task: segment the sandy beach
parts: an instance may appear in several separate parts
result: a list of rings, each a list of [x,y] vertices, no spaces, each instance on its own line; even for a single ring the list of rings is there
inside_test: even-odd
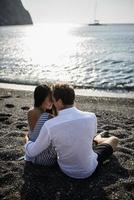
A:
[[[75,180],[66,176],[59,170],[58,166],[50,167],[35,166],[31,164],[25,164],[23,160],[19,160],[20,157],[24,155],[24,134],[28,131],[27,116],[27,111],[32,104],[32,92],[28,91],[22,91],[6,89],[0,89],[0,165],[0,199],[7,200],[86,200],[130,200],[134,199],[134,148],[133,150],[134,144],[134,99],[120,98],[92,97],[76,96],[76,106],[82,110],[95,112],[98,120],[98,133],[104,131],[104,136],[109,136],[113,135],[118,136],[120,140],[118,148],[111,158],[111,159],[104,163],[101,169],[93,176],[85,180]]]

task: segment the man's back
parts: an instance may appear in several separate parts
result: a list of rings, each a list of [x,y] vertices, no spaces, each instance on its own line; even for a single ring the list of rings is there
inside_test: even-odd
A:
[[[54,146],[57,153],[57,160],[59,165],[63,172],[69,176],[76,178],[85,178],[89,176],[93,173],[96,168],[97,164],[97,154],[93,152],[92,148],[92,144],[93,138],[96,132],[96,117],[94,113],[83,112],[73,107],[71,108],[65,109],[61,111],[60,111],[58,116],[46,122],[45,126],[46,126],[49,131],[49,132],[53,146]]]

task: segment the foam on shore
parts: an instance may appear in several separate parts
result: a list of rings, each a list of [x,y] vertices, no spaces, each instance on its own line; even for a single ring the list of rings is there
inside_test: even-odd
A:
[[[85,96],[100,97],[104,97],[121,98],[130,98],[134,99],[134,92],[116,92],[104,91],[100,90],[84,89],[75,89],[76,95]],[[26,91],[34,91],[34,90],[36,86],[32,85],[27,85],[17,84],[1,83],[0,84],[0,88],[7,89],[19,90]]]

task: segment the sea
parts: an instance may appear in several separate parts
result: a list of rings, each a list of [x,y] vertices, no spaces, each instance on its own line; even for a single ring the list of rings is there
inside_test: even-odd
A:
[[[47,83],[66,82],[72,85],[76,88],[85,90],[88,89],[96,91],[114,92],[118,94],[123,93],[134,93],[134,24],[108,24],[97,26],[90,26],[87,24],[52,24],[43,23],[45,24],[40,24],[21,26],[6,26],[0,27],[0,83],[4,83],[28,85],[36,85],[42,83]]]

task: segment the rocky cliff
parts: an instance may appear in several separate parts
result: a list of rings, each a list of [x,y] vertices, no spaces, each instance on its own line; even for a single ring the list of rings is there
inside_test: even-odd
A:
[[[20,25],[29,24],[33,24],[32,19],[28,11],[24,8],[22,3],[21,0],[0,0],[0,26],[9,25]]]

